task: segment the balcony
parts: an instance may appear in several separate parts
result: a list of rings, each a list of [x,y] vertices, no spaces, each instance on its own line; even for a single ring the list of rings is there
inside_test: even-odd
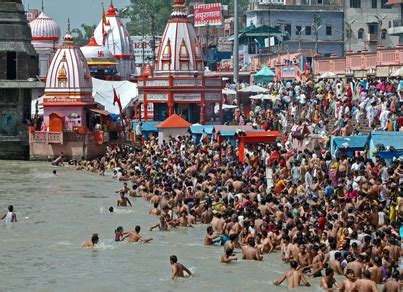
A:
[[[248,11],[263,10],[286,10],[284,11],[292,10],[315,11],[319,10],[328,11],[343,11],[343,4],[342,0],[254,0],[250,2]]]
[[[403,34],[403,21],[400,19],[394,19],[391,23],[392,27],[387,30],[389,35],[399,35]]]
[[[377,42],[378,40],[378,35],[374,33],[375,34],[368,34],[368,42]]]

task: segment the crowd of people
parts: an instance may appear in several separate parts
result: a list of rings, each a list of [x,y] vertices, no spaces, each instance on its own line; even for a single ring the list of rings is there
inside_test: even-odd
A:
[[[272,279],[275,286],[287,281],[289,289],[309,284],[309,277],[320,277],[320,286],[327,291],[377,291],[382,284],[382,291],[401,291],[401,263],[403,230],[401,223],[403,212],[402,188],[403,180],[403,160],[385,161],[379,158],[371,161],[364,152],[351,159],[341,150],[335,158],[325,144],[323,151],[294,151],[285,139],[279,144],[256,145],[248,150],[244,162],[240,162],[238,150],[229,142],[204,139],[197,146],[189,136],[177,136],[159,144],[156,138],[151,138],[140,146],[109,146],[104,157],[93,160],[70,161],[78,169],[103,174],[110,169],[113,178],[123,182],[116,205],[120,207],[131,206],[130,197],[141,197],[151,203],[150,215],[158,217],[159,221],[150,230],[170,231],[199,224],[206,225],[205,245],[214,245],[224,250],[219,262],[229,264],[239,259],[263,261],[266,254],[275,253],[281,261],[290,266],[290,270],[278,279]],[[292,139],[302,139],[311,133],[315,134],[348,136],[358,134],[362,129],[357,126],[363,118],[370,130],[398,131],[402,126],[400,115],[403,88],[401,80],[354,80],[345,84],[337,80],[322,80],[303,84],[273,82],[268,85],[268,94],[279,97],[276,102],[254,100],[250,112],[234,111],[234,122],[240,125],[248,124],[267,130],[281,130]],[[115,231],[115,241],[151,242],[140,234],[141,227],[137,225],[134,231],[126,232],[121,225]],[[173,278],[192,274],[187,268],[177,262],[177,256],[170,256]],[[92,247],[99,242],[98,234],[93,234],[90,240],[83,243],[83,247]],[[54,165],[63,164],[63,155],[60,156]],[[8,220],[12,220],[12,208],[7,215]]]
[[[301,152],[287,151],[284,144],[270,145],[259,145],[249,151],[244,163],[239,162],[237,150],[230,143],[202,140],[200,145],[195,145],[188,135],[172,138],[160,145],[155,138],[145,141],[141,148],[130,146],[109,147],[106,154],[101,159],[76,162],[76,168],[103,174],[105,170],[111,170],[114,178],[124,182],[117,205],[126,206],[130,204],[130,197],[142,197],[153,205],[148,214],[159,217],[159,223],[150,227],[150,230],[173,231],[176,227],[184,228],[197,224],[206,224],[204,244],[222,246],[223,254],[220,261],[227,264],[238,260],[237,253],[241,253],[242,260],[264,260],[265,254],[276,253],[281,261],[291,266],[289,271],[273,283],[278,286],[286,279],[289,289],[309,284],[309,277],[319,277],[321,286],[326,290],[339,289],[343,291],[378,291],[376,286],[383,283],[383,291],[400,291],[399,261],[401,249],[403,203],[402,196],[403,161],[395,160],[388,164],[378,158],[375,162],[362,156],[352,159],[341,153],[338,159],[332,158],[328,150],[319,154],[308,151]],[[116,231],[116,240],[144,239],[139,235],[140,226],[133,232],[126,234],[120,226]],[[266,178],[267,169],[272,169],[272,178]],[[335,275],[344,276],[344,281],[336,280]]]
[[[303,83],[296,83],[275,81],[261,86],[266,88],[269,98],[260,100],[252,97],[250,106],[235,110],[232,118],[235,123],[242,125],[249,124],[267,130],[286,130],[294,126],[293,132],[297,131],[299,126],[307,126],[312,134],[334,135],[347,136],[360,133],[365,128],[369,130],[379,130],[396,131],[403,126],[403,121],[400,117],[401,108],[403,97],[403,83],[399,78],[394,79],[352,79],[348,84],[336,79],[323,79],[316,82],[310,80]],[[227,103],[232,103],[231,98],[227,98]]]

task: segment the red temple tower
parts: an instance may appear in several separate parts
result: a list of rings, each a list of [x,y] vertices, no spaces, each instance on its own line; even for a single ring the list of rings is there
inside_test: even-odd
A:
[[[154,66],[154,73],[147,65],[139,78],[138,83],[140,96],[139,96],[141,107],[141,116],[146,120],[152,119],[157,120],[163,120],[175,113],[181,116],[192,123],[199,122],[204,124],[215,119],[214,112],[214,106],[217,104],[222,104],[222,90],[223,86],[221,78],[213,77],[206,77],[204,74],[204,65],[202,51],[193,26],[186,13],[185,4],[185,0],[174,0],[173,5],[173,11],[167,24],[160,44]]]

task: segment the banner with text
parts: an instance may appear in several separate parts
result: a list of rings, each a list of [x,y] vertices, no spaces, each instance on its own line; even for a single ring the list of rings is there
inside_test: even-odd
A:
[[[222,18],[222,8],[221,3],[214,3],[210,4],[194,5],[194,26],[196,27],[211,26],[219,26],[223,24]]]

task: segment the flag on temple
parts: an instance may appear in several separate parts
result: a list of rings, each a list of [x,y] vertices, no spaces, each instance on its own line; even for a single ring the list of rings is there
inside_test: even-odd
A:
[[[108,21],[106,17],[105,11],[103,6],[102,8],[102,28],[103,46],[105,46],[105,40],[107,33],[105,29],[106,24],[107,26]]]
[[[123,111],[120,99],[120,97],[118,96],[116,91],[115,88],[113,88],[114,98],[113,104],[114,106],[117,102],[119,109],[120,115],[123,116]]]

